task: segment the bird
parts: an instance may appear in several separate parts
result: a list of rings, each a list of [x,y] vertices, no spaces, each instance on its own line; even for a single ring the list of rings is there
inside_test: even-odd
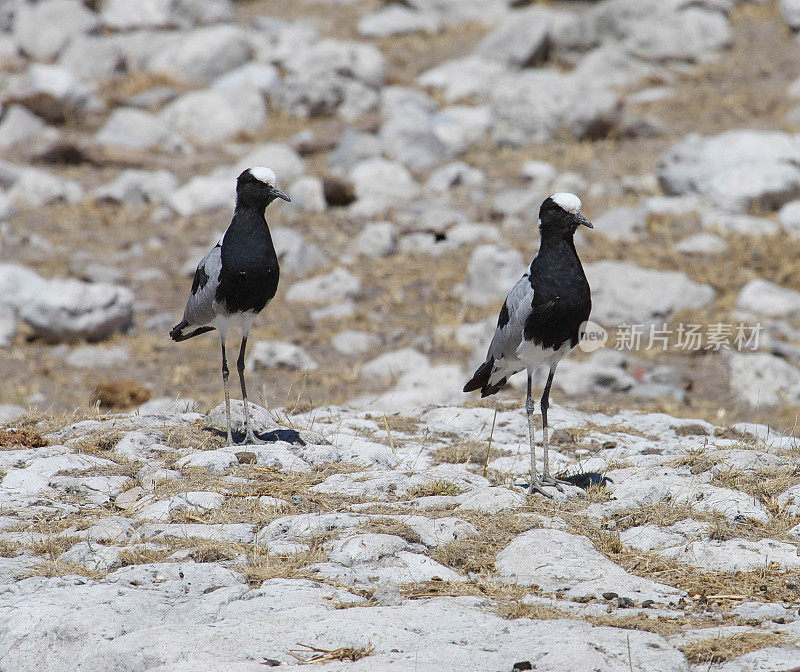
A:
[[[230,414],[229,372],[226,355],[226,341],[229,330],[235,327],[241,328],[242,336],[237,365],[243,400],[246,432],[244,444],[264,443],[255,437],[250,422],[244,373],[245,365],[245,352],[250,329],[256,317],[275,296],[280,278],[279,263],[265,216],[266,207],[278,198],[291,203],[290,198],[278,187],[275,173],[269,168],[261,166],[244,170],[237,178],[235,207],[231,222],[221,239],[203,258],[197,266],[183,318],[169,333],[173,341],[180,342],[216,329],[221,342],[222,372],[225,400],[227,444],[233,445]]]
[[[542,486],[549,485],[561,490],[561,481],[550,476],[547,414],[550,391],[558,363],[576,346],[582,336],[591,311],[591,291],[574,244],[574,234],[580,226],[595,228],[580,212],[582,204],[578,196],[570,193],[556,193],[546,198],[540,207],[538,224],[541,240],[539,249],[527,270],[511,290],[503,303],[486,359],[463,388],[464,392],[480,390],[482,398],[497,393],[514,373],[527,369],[526,408],[529,432],[531,472],[528,494],[537,493],[550,497]],[[535,370],[545,365],[549,370],[540,403],[543,428],[543,474],[541,480],[536,472],[533,411],[534,403],[531,396],[532,376]]]

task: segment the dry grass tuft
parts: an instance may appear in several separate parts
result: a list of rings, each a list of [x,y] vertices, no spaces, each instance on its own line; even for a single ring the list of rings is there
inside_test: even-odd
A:
[[[81,540],[76,537],[64,537],[51,535],[41,540],[35,542],[29,546],[30,551],[35,555],[40,556],[44,556],[51,561],[55,561],[65,552]]]
[[[46,560],[36,564],[29,568],[22,574],[22,578],[29,578],[37,576],[48,578],[60,577],[70,575],[77,575],[95,579],[101,579],[106,575],[102,572],[92,570],[82,565],[56,560]]]
[[[119,556],[122,566],[129,566],[143,564],[148,564],[164,562],[173,552],[172,548],[158,549],[140,546],[132,548],[128,548],[121,551]]]
[[[16,448],[20,447],[29,448],[36,448],[48,445],[48,441],[40,433],[28,428],[0,429],[0,448]]]
[[[180,450],[194,449],[199,450],[210,450],[219,448],[223,446],[225,442],[225,437],[220,433],[210,430],[205,420],[200,420],[189,425],[173,427],[169,428],[166,433],[165,444]]]
[[[409,490],[408,494],[408,498],[414,498],[430,496],[455,496],[462,494],[463,490],[457,485],[450,481],[440,479],[417,486]]]
[[[100,381],[94,389],[91,397],[92,403],[99,402],[101,407],[106,408],[128,409],[142,404],[150,399],[151,393],[146,387],[133,380]]]
[[[432,557],[437,561],[461,573],[474,573],[486,577],[494,571],[496,555],[518,535],[539,525],[536,521],[511,513],[506,512],[494,515],[480,514],[461,515],[478,529],[478,535],[461,538],[435,548]]]
[[[626,614],[622,616],[585,616],[583,620],[598,626],[606,626],[650,632],[666,637],[680,633],[688,627],[704,627],[699,622],[681,618],[675,619],[661,616],[655,617],[645,614],[640,613],[636,614]]]
[[[691,642],[678,647],[684,654],[690,663],[721,663],[729,661],[747,653],[768,647],[782,645],[786,640],[784,634],[764,632],[746,632],[725,637],[710,638]]]
[[[465,440],[460,442],[438,448],[432,452],[432,456],[434,464],[450,463],[451,464],[466,464],[483,465],[486,458],[487,442]],[[494,449],[493,454],[498,453]]]
[[[797,588],[800,578],[796,573],[785,571],[774,565],[747,572],[727,573],[719,571],[705,571],[653,553],[635,551],[608,541],[608,534],[602,530],[588,528],[582,533],[591,539],[597,549],[628,572],[685,590],[691,598],[705,604],[725,604],[732,600],[746,599],[767,602],[796,602]]]
[[[549,620],[565,618],[570,618],[571,614],[566,611],[550,605],[530,604],[514,600],[507,600],[499,603],[497,609],[497,613],[503,618],[510,620],[521,618],[527,618],[535,620]]]
[[[259,587],[264,581],[274,578],[315,578],[306,571],[309,566],[326,561],[328,556],[323,547],[330,535],[325,534],[312,537],[308,540],[309,549],[298,553],[282,555],[271,554],[268,550],[261,547],[252,547],[247,554],[247,565],[237,568],[251,587]]]
[[[22,546],[20,543],[6,540],[0,540],[0,557],[6,558],[15,557]]]
[[[192,542],[190,556],[195,562],[202,563],[209,563],[233,560],[245,552],[245,548],[240,545],[232,543],[205,539]]]
[[[412,529],[409,525],[396,518],[374,518],[361,522],[357,528],[359,532],[373,533],[394,535],[402,538],[412,544],[421,543],[421,539],[418,533]]]
[[[690,449],[684,454],[676,458],[669,463],[669,466],[680,468],[678,467],[688,466],[691,474],[696,475],[709,470],[722,460],[722,456],[718,454],[712,454],[703,448],[698,449]]]

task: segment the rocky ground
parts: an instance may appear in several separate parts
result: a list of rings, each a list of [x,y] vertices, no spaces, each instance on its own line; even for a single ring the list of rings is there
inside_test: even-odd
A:
[[[800,496],[795,437],[800,398],[800,3],[720,0],[623,0],[536,2],[504,0],[275,0],[265,1],[8,0],[0,9],[0,421],[0,670],[246,670],[313,662],[325,669],[487,669],[557,669],[650,670],[787,670],[798,666]],[[579,484],[551,501],[522,496],[527,448],[520,379],[489,401],[467,398],[459,390],[484,353],[503,297],[537,249],[537,206],[554,191],[575,191],[596,228],[576,239],[594,295],[592,319],[606,331],[605,349],[582,348],[560,366],[554,385],[554,466]],[[237,172],[254,165],[270,165],[293,200],[267,210],[283,271],[279,293],[250,334],[250,390],[268,446],[222,447],[218,343],[211,335],[174,345],[166,333],[180,319],[196,263],[229,223]]]
[[[330,406],[276,420],[264,408],[252,406],[258,433],[268,444],[225,447],[219,429],[225,411],[116,414],[77,421],[22,422],[2,434],[0,505],[0,667],[5,670],[250,670],[315,662],[322,669],[466,669],[617,670],[790,670],[799,662],[800,488],[795,475],[799,446],[762,425],[738,424],[723,430],[708,423],[634,411],[587,414],[556,406],[553,463],[567,474],[601,473],[604,480],[584,488],[568,486],[551,500],[521,493],[528,462],[525,421],[515,404],[500,404],[498,409],[457,406],[408,407],[400,416]],[[237,429],[242,430],[242,402],[234,405]]]

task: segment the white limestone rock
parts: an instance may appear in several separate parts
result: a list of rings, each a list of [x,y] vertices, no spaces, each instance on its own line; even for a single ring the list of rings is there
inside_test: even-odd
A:
[[[247,368],[253,370],[287,369],[292,370],[314,370],[318,368],[317,364],[303,347],[289,343],[270,341],[256,341],[251,348],[251,353],[247,359]]]
[[[766,218],[721,211],[704,211],[701,215],[701,223],[703,228],[723,234],[733,233],[753,237],[778,234],[779,226],[773,221]]]
[[[603,261],[583,265],[587,278],[593,290],[592,303],[592,319],[608,326],[623,324],[640,324],[666,318],[678,310],[703,307],[712,303],[715,294],[712,287],[693,282],[683,272],[646,269],[626,262]]]
[[[94,571],[105,572],[118,568],[122,565],[122,561],[120,557],[121,548],[113,546],[107,546],[81,541],[70,549],[59,556],[59,560],[63,562],[80,565]]]
[[[328,273],[295,283],[286,293],[286,300],[292,302],[313,303],[318,304],[329,303],[347,298],[355,298],[361,293],[361,282],[359,278],[344,268],[336,268]]]
[[[25,54],[36,60],[45,61],[55,58],[74,36],[94,31],[99,23],[96,15],[90,11],[78,0],[45,0],[37,3],[22,5],[16,15],[14,23],[14,39]]]
[[[285,227],[276,227],[271,229],[273,242],[280,265],[281,273],[302,277],[319,269],[329,263],[328,258],[317,245],[306,240],[300,233]]]
[[[202,451],[188,455],[178,460],[174,465],[180,469],[185,467],[202,468],[212,473],[221,474],[225,473],[238,464],[237,458],[232,452],[222,449]]]
[[[373,222],[366,225],[361,231],[357,237],[355,243],[356,251],[360,254],[374,258],[387,257],[394,253],[397,247],[398,237],[396,227],[390,222]]]
[[[121,172],[115,180],[99,187],[94,191],[94,196],[97,201],[104,204],[141,204],[166,202],[178,186],[177,180],[172,173],[166,170],[150,171],[128,169]]]
[[[224,91],[208,89],[189,92],[167,105],[159,114],[160,118],[177,132],[198,145],[209,145],[228,138],[238,133],[256,130],[267,122],[267,111],[263,100],[258,92],[250,90],[240,90],[235,97]],[[202,110],[204,114],[198,114],[198,110]]]
[[[27,110],[24,106],[13,104],[4,109],[2,119],[0,123],[0,147],[9,147],[33,140],[42,135],[47,127],[44,121]]]
[[[770,406],[788,402],[793,404],[800,402],[800,370],[779,357],[765,352],[743,353],[731,351],[727,353],[726,360],[729,370],[731,389],[738,398],[755,407],[761,405]]]
[[[108,80],[125,73],[127,69],[127,64],[123,48],[113,36],[97,35],[82,35],[74,36],[58,58],[58,65],[82,80]]]
[[[165,48],[155,53],[148,63],[148,71],[175,77],[186,82],[206,83],[247,62],[253,56],[247,33],[244,29],[234,25],[219,25],[201,28],[183,33],[181,40],[172,42]],[[240,90],[237,95],[244,92]]]
[[[550,37],[554,24],[576,20],[571,13],[553,11],[547,8],[537,6],[509,13],[499,26],[483,38],[475,51],[478,55],[517,68],[532,67],[546,60],[550,46]]]
[[[463,292],[463,298],[465,302],[478,305],[494,304],[505,297],[511,288],[520,278],[525,267],[522,255],[519,251],[494,245],[482,245],[473,250],[467,270],[467,277]]]
[[[380,343],[380,338],[370,332],[351,330],[347,329],[335,334],[331,340],[331,344],[336,351],[345,355],[357,355],[365,353]]]
[[[324,195],[323,183],[321,179],[311,176],[304,176],[294,181],[288,191],[293,204],[305,211],[315,213],[321,213],[326,210],[327,204]]]
[[[367,380],[377,380],[396,377],[400,375],[411,371],[430,368],[428,357],[412,348],[404,348],[399,350],[384,353],[364,364],[360,370],[360,377]]]
[[[764,279],[756,279],[750,281],[741,291],[738,297],[736,306],[738,310],[771,317],[783,317],[796,318],[800,317],[800,292],[785,288]]]
[[[486,177],[483,172],[462,161],[456,161],[444,165],[432,172],[428,180],[425,184],[425,188],[430,191],[437,192],[446,192],[454,188],[463,187],[468,189],[474,187],[480,187],[485,183]]]
[[[800,238],[800,200],[795,200],[787,203],[780,208],[778,215],[779,223],[784,231],[793,238]]]
[[[598,233],[614,240],[621,241],[634,241],[640,238],[646,231],[646,215],[638,208],[620,207],[613,209],[594,219],[593,223]]]
[[[776,208],[800,196],[800,141],[797,137],[776,131],[731,130],[709,138],[692,133],[676,144],[661,157],[658,166],[658,177],[664,191],[671,195],[697,194],[710,201],[717,207],[741,213],[756,203],[768,207]]]
[[[81,82],[69,71],[59,66],[31,63],[23,74],[10,76],[6,84],[5,101],[20,103],[33,113],[49,122],[62,123],[71,118],[102,110],[102,102],[95,96],[90,88]]]
[[[351,41],[323,39],[309,44],[306,39],[287,52],[282,64],[286,75],[281,85],[272,97],[272,102],[278,107],[296,116],[311,117],[335,113],[347,119],[353,119],[368,111],[376,109],[378,100],[377,90],[384,84],[386,67],[384,55],[373,45]]]
[[[130,359],[130,354],[125,346],[104,347],[102,346],[88,345],[73,349],[65,358],[65,362],[70,366],[87,369],[104,368],[123,365],[127,363]]]
[[[368,14],[359,20],[358,27],[359,34],[366,37],[386,37],[394,35],[413,33],[435,33],[441,31],[442,25],[440,17],[434,13],[426,13],[413,10],[400,4],[393,4]]]
[[[675,251],[687,254],[698,254],[714,256],[724,253],[727,248],[727,243],[720,236],[710,233],[701,233],[690,236],[679,241],[675,246]]]
[[[496,565],[500,575],[511,582],[521,585],[538,585],[544,593],[565,592],[565,597],[572,598],[590,596],[599,598],[605,592],[614,592],[637,601],[651,599],[660,603],[677,602],[683,592],[672,587],[630,574],[598,552],[588,538],[553,529],[535,529],[518,536],[497,556]],[[544,554],[540,551],[544,548],[548,551]]]
[[[38,208],[57,203],[77,203],[82,200],[84,192],[80,184],[74,181],[62,178],[40,169],[27,167],[19,170],[16,175],[12,187],[8,193],[10,201],[19,208]]]
[[[233,3],[229,0],[180,0],[169,2],[161,0],[104,0],[101,10],[101,19],[106,26],[119,30],[132,30],[140,28],[187,28],[191,26],[233,20]]]
[[[229,207],[235,197],[235,177],[228,176],[228,170],[220,170],[207,175],[196,176],[173,192],[168,199],[168,205],[180,215],[188,216],[203,212]],[[189,272],[193,274],[196,267],[196,259],[192,255],[189,265]]]
[[[141,150],[152,149],[163,149],[169,152],[187,153],[190,149],[187,141],[166,122],[158,116],[138,108],[116,108],[109,116],[100,130],[96,133],[95,138],[100,144],[105,145]]]
[[[456,511],[477,511],[494,514],[504,511],[515,510],[525,505],[526,497],[523,492],[503,487],[495,486],[496,487],[474,489],[455,498],[459,502]]]
[[[96,283],[87,283],[70,279],[53,279],[46,282],[45,292],[26,304],[18,306],[20,318],[34,329],[36,334],[48,340],[57,341],[82,339],[97,340],[105,338],[116,332],[128,329],[132,323],[134,294],[125,287]]]
[[[274,65],[250,61],[216,78],[211,85],[212,89],[227,91],[233,93],[243,88],[255,89],[263,95],[267,96],[280,85],[280,72]]]
[[[419,187],[409,172],[399,163],[380,158],[376,158],[357,163],[349,173],[349,177],[354,186],[356,197],[360,199],[373,199],[391,203],[397,201],[414,199],[418,193]]]

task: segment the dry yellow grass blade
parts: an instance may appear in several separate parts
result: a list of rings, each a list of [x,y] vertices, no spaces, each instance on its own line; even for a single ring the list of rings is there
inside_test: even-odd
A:
[[[747,653],[768,647],[781,645],[787,642],[786,636],[778,633],[758,632],[747,632],[729,636],[698,640],[678,647],[684,654],[690,663],[721,663],[729,661]]]
[[[354,662],[370,655],[375,650],[371,643],[364,647],[354,647],[348,646],[335,649],[326,649],[299,642],[295,645],[302,648],[289,650],[290,655],[294,657],[302,664],[315,664],[340,661],[349,661]]]

